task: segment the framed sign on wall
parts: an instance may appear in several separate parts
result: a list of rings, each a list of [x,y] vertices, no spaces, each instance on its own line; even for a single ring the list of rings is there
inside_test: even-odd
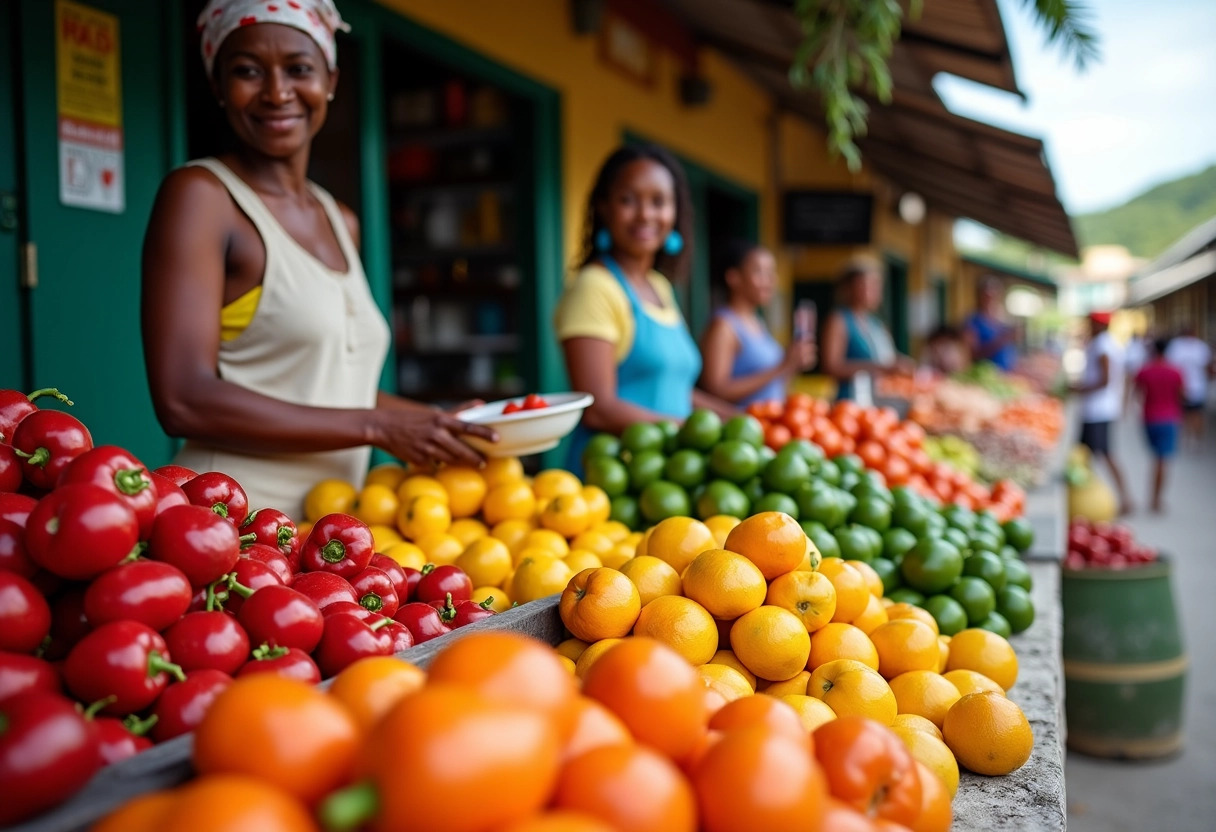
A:
[[[790,190],[783,194],[782,233],[783,243],[813,245],[861,245],[870,243],[873,206],[873,195],[868,193],[808,190]]]

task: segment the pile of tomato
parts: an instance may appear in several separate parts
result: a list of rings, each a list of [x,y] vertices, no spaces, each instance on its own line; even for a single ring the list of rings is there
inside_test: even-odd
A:
[[[1025,499],[1025,491],[1011,480],[1000,480],[989,487],[947,464],[933,461],[924,448],[925,430],[916,422],[900,419],[896,411],[888,407],[863,407],[852,401],[843,400],[832,403],[796,392],[783,401],[755,402],[747,411],[764,425],[765,443],[776,451],[795,438],[809,440],[820,446],[829,458],[844,454],[856,454],[869,469],[882,473],[888,486],[907,485],[923,495],[945,504],[961,505],[972,510],[989,510],[1003,522],[1022,513]]]
[[[367,656],[388,656],[494,613],[473,601],[469,577],[454,565],[409,570],[375,551],[370,528],[344,513],[325,516],[302,539],[290,517],[271,507],[252,511],[242,486],[226,474],[167,466],[151,471],[130,452],[112,445],[95,446],[87,427],[65,411],[39,409],[28,396],[12,391],[0,393],[0,710],[0,826],[30,816],[72,795],[103,765],[119,762],[152,745],[194,730],[218,694],[237,677],[268,673],[314,684]]]
[[[528,395],[518,402],[514,400],[509,401],[504,407],[502,411],[502,415],[508,415],[513,413],[543,409],[549,407],[548,402],[538,394],[533,393]]]
[[[1119,570],[1156,562],[1160,557],[1156,549],[1137,541],[1133,532],[1128,526],[1103,522],[1092,522],[1084,518],[1076,518],[1070,525],[1068,533],[1068,549],[1064,564],[1069,569],[1101,568]]]

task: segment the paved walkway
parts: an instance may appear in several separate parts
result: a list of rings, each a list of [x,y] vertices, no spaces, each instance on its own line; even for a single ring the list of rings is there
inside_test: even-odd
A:
[[[1127,520],[1139,539],[1173,554],[1176,567],[1173,588],[1190,662],[1185,700],[1184,751],[1173,759],[1142,763],[1104,761],[1069,752],[1066,762],[1068,825],[1071,832],[1141,832],[1148,830],[1195,832],[1216,829],[1216,641],[1216,416],[1211,417],[1204,449],[1182,453],[1176,461],[1166,491],[1166,515],[1152,515],[1147,511],[1151,465],[1136,416],[1125,419],[1117,434],[1116,458],[1122,462],[1138,511]]]

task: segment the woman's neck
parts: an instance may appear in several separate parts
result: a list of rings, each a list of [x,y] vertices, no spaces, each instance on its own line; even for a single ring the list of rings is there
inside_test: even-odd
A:
[[[306,149],[286,159],[273,159],[257,153],[246,147],[242,147],[233,154],[244,177],[254,189],[266,195],[298,198],[307,194],[307,181],[308,153]]]
[[[654,266],[654,256],[632,255],[622,252],[614,247],[609,254],[619,264],[626,277],[636,282],[641,282],[645,280],[648,273]]]
[[[745,318],[753,316],[757,313],[755,305],[745,298],[736,295],[732,295],[727,304],[728,309],[736,315]]]

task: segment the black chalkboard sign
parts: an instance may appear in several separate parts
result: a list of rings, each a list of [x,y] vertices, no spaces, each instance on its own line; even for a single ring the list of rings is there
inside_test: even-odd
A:
[[[867,193],[798,190],[785,192],[783,198],[783,241],[788,244],[868,244],[870,240],[873,197]]]

